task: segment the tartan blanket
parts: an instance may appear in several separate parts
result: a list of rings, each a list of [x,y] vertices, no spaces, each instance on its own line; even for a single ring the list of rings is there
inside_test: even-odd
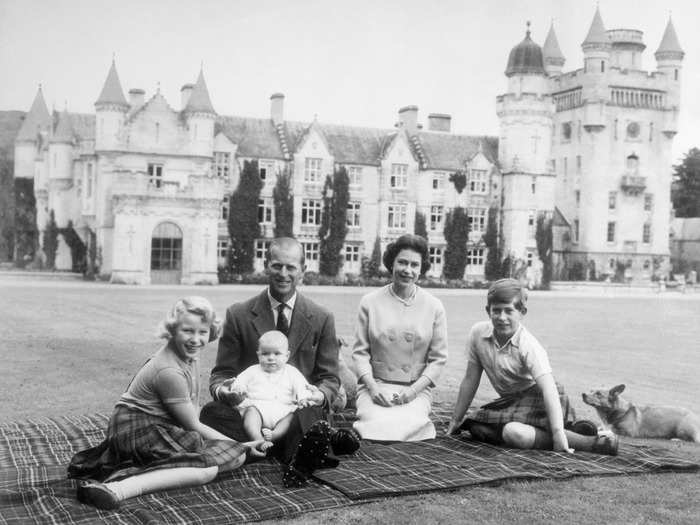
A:
[[[365,442],[355,456],[343,457],[339,468],[317,471],[314,479],[305,488],[285,489],[281,482],[281,466],[274,460],[261,461],[222,475],[207,485],[152,494],[125,501],[118,511],[101,511],[79,503],[75,497],[75,481],[66,478],[66,466],[74,453],[97,444],[103,439],[109,415],[96,414],[76,417],[46,418],[0,424],[0,525],[59,523],[75,524],[110,523],[221,524],[285,518],[311,511],[340,507],[391,495],[410,494],[455,488],[484,483],[494,484],[510,479],[562,479],[574,476],[605,475],[669,471],[697,471],[700,467],[697,461],[682,458],[668,451],[629,443],[622,444],[619,457],[611,457],[580,453],[568,455],[544,451],[519,451],[501,448],[460,438],[442,436],[430,441],[414,443],[380,444]],[[444,429],[448,411],[438,409],[435,415],[437,429]],[[351,425],[352,415],[342,414],[334,418],[334,425],[342,427]]]

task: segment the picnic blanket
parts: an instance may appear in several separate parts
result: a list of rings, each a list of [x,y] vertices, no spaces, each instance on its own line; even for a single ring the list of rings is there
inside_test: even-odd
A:
[[[418,493],[485,483],[495,484],[508,479],[566,478],[574,476],[603,475],[668,471],[698,471],[698,463],[675,455],[670,451],[624,443],[618,457],[609,457],[583,453],[568,455],[544,451],[519,451],[500,448],[460,438],[442,436],[430,441],[415,443],[377,444],[364,442],[359,452],[342,460],[338,468],[318,471],[312,481],[304,488],[286,489],[281,484],[281,466],[274,460],[261,461],[224,474],[205,486],[162,492],[125,501],[118,511],[101,511],[79,503],[75,498],[75,481],[66,479],[66,465],[75,452],[96,444],[103,439],[108,416],[99,414],[76,417],[47,418],[0,424],[0,524],[53,523],[113,523],[220,524],[283,518],[307,512],[349,505],[391,495]],[[352,416],[340,415],[333,422],[338,426],[346,426],[352,423]],[[447,411],[436,413],[437,428],[444,428]]]

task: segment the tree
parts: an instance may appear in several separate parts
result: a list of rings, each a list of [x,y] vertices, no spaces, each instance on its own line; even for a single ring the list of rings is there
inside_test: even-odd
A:
[[[327,176],[323,192],[324,207],[322,217],[322,221],[319,231],[320,244],[319,249],[319,270],[321,274],[329,276],[337,276],[343,262],[343,255],[342,251],[347,233],[347,211],[349,199],[349,180],[346,168],[342,166],[334,172],[333,177]]]
[[[66,228],[59,228],[58,231],[63,237],[65,242],[69,248],[71,253],[71,271],[75,272],[84,273],[87,268],[86,253],[87,255],[87,248],[75,230],[72,222],[70,219]]]
[[[449,175],[449,179],[453,184],[457,193],[461,194],[467,184],[467,177],[465,172],[461,170],[457,170],[459,171],[453,173]]]
[[[427,241],[428,236],[426,224],[426,219],[424,214],[416,210],[415,216],[414,229],[414,233],[426,239]]]
[[[14,215],[15,211],[14,194],[13,186],[14,186],[13,164],[10,156],[4,148],[0,150],[0,261],[9,261],[13,259],[14,245],[14,227],[15,219]]]
[[[380,239],[378,235],[375,239],[371,256],[363,259],[362,275],[366,278],[375,278],[380,276],[381,272],[382,258]]]
[[[293,223],[294,215],[292,185],[292,171],[287,167],[277,175],[277,180],[273,192],[273,197],[275,212],[275,224],[274,233],[275,237],[293,237]]]
[[[14,223],[14,230],[15,234],[14,243],[14,260],[16,265],[23,267],[27,261],[34,258],[38,244],[38,233],[36,223],[36,203],[34,195],[34,183],[33,179],[25,178],[16,178],[14,182],[14,200],[15,204]]]
[[[483,239],[488,251],[485,266],[485,278],[490,281],[496,280],[500,278],[502,251],[499,241],[498,220],[498,208],[495,206],[491,206],[488,211],[487,227]]]
[[[257,160],[245,161],[238,186],[231,196],[229,209],[228,228],[231,244],[229,259],[229,266],[232,273],[237,274],[243,274],[252,273],[254,269],[255,241],[260,235],[260,229],[258,212],[260,192],[263,186],[263,182],[259,177]]]
[[[58,246],[58,237],[59,231],[55,219],[54,209],[50,209],[49,220],[46,226],[43,239],[43,250],[46,257],[46,262],[48,269],[54,270]]]
[[[539,257],[542,263],[542,279],[541,286],[548,290],[552,279],[553,263],[552,265],[553,231],[553,223],[551,214],[544,212],[540,212],[537,217],[536,228],[536,243]]]
[[[448,212],[445,219],[444,234],[446,245],[444,256],[443,274],[446,279],[461,279],[463,278],[467,260],[467,245],[469,234],[469,226],[467,213],[463,207],[456,207]]]
[[[673,166],[674,172],[674,177],[672,193],[672,201],[677,217],[700,217],[700,149],[696,148],[692,148],[684,157],[681,164]]]

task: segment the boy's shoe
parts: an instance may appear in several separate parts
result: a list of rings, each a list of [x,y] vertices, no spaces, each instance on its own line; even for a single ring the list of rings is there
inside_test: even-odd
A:
[[[93,480],[82,480],[78,482],[77,493],[77,499],[82,503],[91,505],[99,509],[110,510],[118,508],[120,503],[117,495],[104,484]]]
[[[592,447],[592,452],[600,454],[615,456],[618,454],[619,442],[619,437],[615,434],[611,433],[609,434],[602,434],[596,438]]]
[[[575,433],[587,436],[598,436],[598,428],[596,424],[589,420],[577,420],[567,429]]]
[[[330,442],[332,449],[334,455],[343,455],[352,454],[358,450],[360,446],[360,436],[354,429],[350,428],[351,429],[331,429],[331,435]]]
[[[321,467],[326,459],[330,448],[330,426],[326,421],[320,420],[313,424],[300,441],[289,465],[287,466],[283,475],[283,483],[285,487],[290,488],[304,486],[313,472]]]

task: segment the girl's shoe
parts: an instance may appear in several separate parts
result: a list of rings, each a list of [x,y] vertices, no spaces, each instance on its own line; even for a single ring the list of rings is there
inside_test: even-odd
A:
[[[118,508],[120,504],[117,494],[108,488],[105,484],[92,480],[82,480],[78,482],[77,493],[77,499],[82,503],[91,505],[99,509],[106,510],[110,510]]]

